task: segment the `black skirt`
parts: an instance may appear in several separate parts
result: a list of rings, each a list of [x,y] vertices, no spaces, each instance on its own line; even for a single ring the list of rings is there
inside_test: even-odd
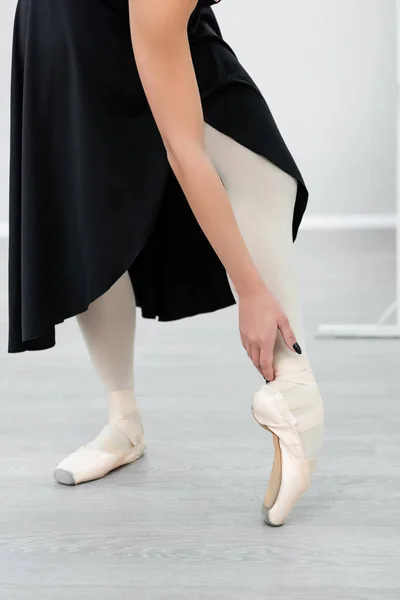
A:
[[[13,48],[12,80],[9,269],[9,352],[46,349],[55,345],[55,325],[86,310],[89,304],[108,290],[125,271],[129,271],[138,303],[144,317],[168,321],[220,309],[234,303],[225,270],[196,221],[168,162],[164,146],[145,96],[135,64],[129,29],[128,0],[19,0],[16,13]],[[276,164],[299,181],[293,221],[294,241],[308,200],[308,192],[298,168],[284,141],[262,94],[222,36],[212,9],[199,4],[190,17],[188,29],[191,51],[201,97],[205,122]]]

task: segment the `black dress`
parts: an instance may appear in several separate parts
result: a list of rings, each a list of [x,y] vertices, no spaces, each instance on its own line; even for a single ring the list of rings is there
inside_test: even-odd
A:
[[[55,345],[55,325],[83,311],[128,269],[138,303],[144,317],[168,321],[219,309],[234,303],[225,270],[196,221],[167,160],[165,148],[146,99],[134,61],[129,28],[128,0],[19,0],[16,13],[13,48],[10,193],[9,286],[9,352],[45,349]],[[209,0],[201,0],[192,14],[188,26],[191,51],[201,96],[205,122],[273,162],[299,182],[293,222],[294,241],[308,200],[307,188],[260,91],[222,36]]]

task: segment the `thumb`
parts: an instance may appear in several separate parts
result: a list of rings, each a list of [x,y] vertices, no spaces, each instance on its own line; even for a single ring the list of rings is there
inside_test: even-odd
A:
[[[302,354],[302,350],[297,342],[296,337],[290,325],[288,318],[285,316],[283,316],[280,321],[278,325],[278,329],[279,329],[281,333],[285,343],[290,350],[295,352],[298,354]]]

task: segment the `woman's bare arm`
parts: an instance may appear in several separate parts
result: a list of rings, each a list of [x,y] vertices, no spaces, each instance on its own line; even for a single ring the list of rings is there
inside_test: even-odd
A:
[[[228,196],[216,170],[206,151],[204,133],[204,121],[200,96],[190,51],[187,33],[188,20],[196,4],[196,0],[129,0],[132,43],[139,74],[150,106],[166,148],[168,160],[179,182],[196,219],[222,262],[245,308],[245,314],[241,319],[240,327],[243,344],[256,366],[265,377],[273,380],[272,355],[277,327],[281,330],[287,344],[292,349],[295,339],[286,318],[268,291],[253,262],[239,230]],[[269,314],[264,316],[269,322],[267,327],[260,314],[263,310],[274,315],[275,322],[273,335]]]

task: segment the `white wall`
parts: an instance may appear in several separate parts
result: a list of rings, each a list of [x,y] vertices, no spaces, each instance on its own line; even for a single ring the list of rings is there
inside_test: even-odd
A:
[[[263,92],[311,191],[308,215],[347,214],[361,212],[392,213],[395,206],[395,131],[396,115],[395,0],[263,0],[223,0],[214,9],[226,38]],[[15,0],[0,0],[0,222],[7,219],[8,189],[8,152],[9,70],[12,27]]]
[[[309,214],[345,214],[361,212],[393,212],[395,207],[396,81],[396,37],[395,0],[245,0],[223,0],[214,9],[219,18],[223,33],[263,92],[290,149],[311,189]]]

